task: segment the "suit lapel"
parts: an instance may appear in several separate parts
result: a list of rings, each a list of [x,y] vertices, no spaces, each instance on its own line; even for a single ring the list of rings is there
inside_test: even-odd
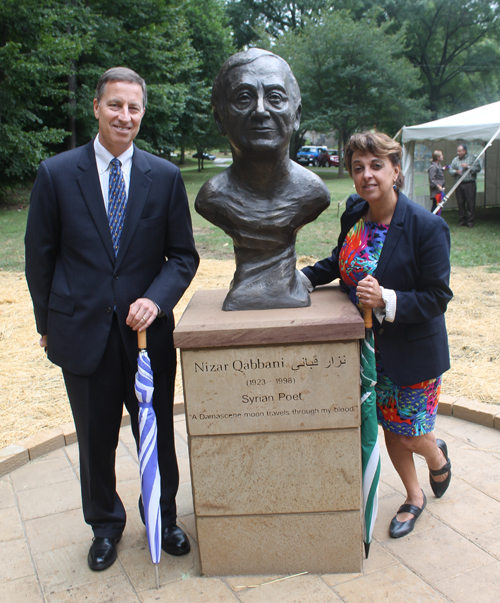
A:
[[[134,151],[126,213],[120,245],[116,263],[116,269],[119,266],[136,231],[152,184],[151,180],[146,174],[152,170],[145,154],[134,145]]]
[[[398,199],[395,211],[389,227],[379,260],[374,276],[376,277],[379,283],[382,281],[384,273],[397,244],[403,230],[403,224],[407,206],[408,204],[408,199],[401,193],[399,193]]]
[[[96,164],[94,149],[94,142],[92,141],[82,148],[82,152],[78,166],[82,173],[77,180],[90,213],[108,254],[114,263],[115,259],[108,219],[106,214],[102,192]]]

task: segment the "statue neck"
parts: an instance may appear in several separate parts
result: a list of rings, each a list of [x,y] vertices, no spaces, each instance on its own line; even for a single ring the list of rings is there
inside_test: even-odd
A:
[[[266,155],[255,159],[246,157],[244,158],[233,153],[233,157],[232,172],[235,178],[241,182],[245,187],[258,192],[268,192],[270,193],[278,188],[289,179],[291,170],[290,161],[287,150],[286,154],[270,156]]]

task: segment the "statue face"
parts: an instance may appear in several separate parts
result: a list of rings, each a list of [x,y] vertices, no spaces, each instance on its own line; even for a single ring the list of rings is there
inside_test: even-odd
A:
[[[232,147],[243,155],[262,154],[283,150],[288,148],[293,131],[299,127],[301,107],[295,108],[290,96],[291,86],[286,69],[279,60],[265,55],[246,65],[236,67],[229,72],[226,86],[227,108],[224,116],[215,116],[222,133],[227,135]]]

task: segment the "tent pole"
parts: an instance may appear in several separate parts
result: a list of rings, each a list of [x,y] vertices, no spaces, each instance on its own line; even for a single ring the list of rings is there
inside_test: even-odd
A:
[[[393,138],[393,140],[397,141],[397,140],[400,136],[405,126],[401,127],[400,129]]]
[[[473,163],[454,185],[448,194],[444,196],[440,202],[438,203],[436,208],[433,212],[435,215],[440,210],[449,199],[449,198],[464,179],[470,172],[475,163],[477,163],[481,157],[492,144],[497,137],[500,133],[500,129],[499,127],[495,134],[485,146],[479,155],[478,155]]]
[[[409,199],[414,199],[414,163],[415,141],[410,141],[402,143],[403,148],[402,169],[404,177],[404,185],[403,190]]]

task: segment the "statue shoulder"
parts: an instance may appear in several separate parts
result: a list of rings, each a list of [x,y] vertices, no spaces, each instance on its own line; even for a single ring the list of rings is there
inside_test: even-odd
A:
[[[298,190],[302,190],[308,197],[329,204],[330,200],[330,193],[325,183],[318,175],[294,162],[293,163],[292,175],[294,183]]]
[[[222,172],[214,176],[204,183],[197,195],[195,203],[195,207],[197,211],[206,207],[207,208],[212,205],[220,203],[221,198],[225,197],[225,194],[228,189],[228,180],[227,169]]]

